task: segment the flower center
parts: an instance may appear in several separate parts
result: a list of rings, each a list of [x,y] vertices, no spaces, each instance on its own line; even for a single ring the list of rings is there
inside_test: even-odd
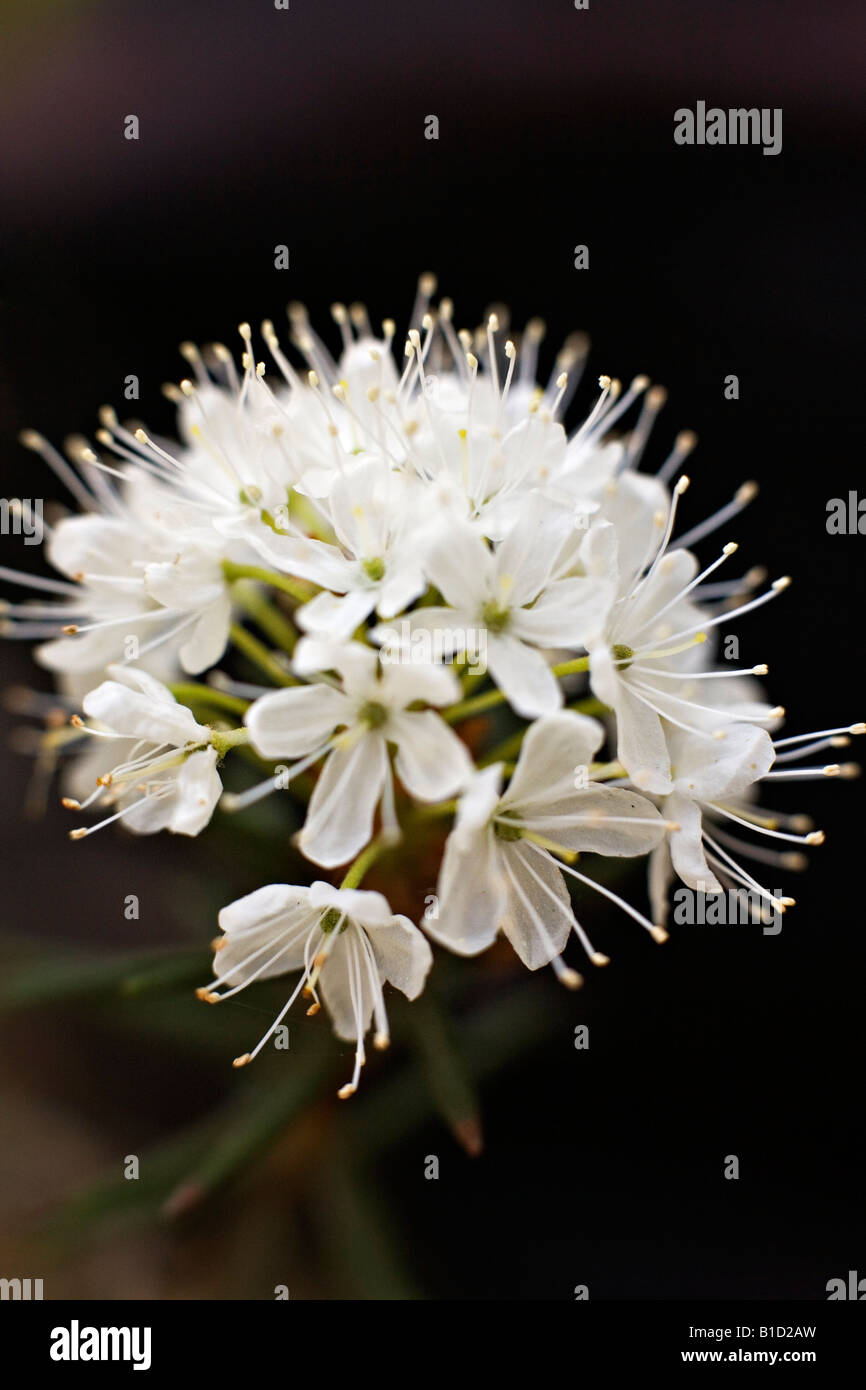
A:
[[[500,839],[511,842],[515,841],[523,837],[523,828],[515,823],[510,823],[504,819],[496,819],[493,824],[494,833]]]
[[[380,557],[375,557],[366,559],[362,562],[362,568],[367,578],[374,582],[378,582],[384,577],[385,571],[385,565],[384,560]]]
[[[494,600],[491,600],[484,604],[481,610],[481,619],[485,627],[490,631],[496,633],[502,632],[507,625],[510,617],[510,609]]]
[[[348,919],[342,914],[335,908],[331,907],[324,914],[320,920],[319,926],[322,932],[327,934],[333,931],[340,923],[343,919],[343,929],[344,931],[348,923]]]
[[[368,701],[361,708],[359,712],[359,719],[370,729],[377,729],[382,727],[387,720],[388,712],[384,706],[374,701]]]
[[[621,669],[626,670],[634,657],[635,654],[632,648],[623,644],[614,644],[611,649],[615,661],[619,663],[625,663]]]

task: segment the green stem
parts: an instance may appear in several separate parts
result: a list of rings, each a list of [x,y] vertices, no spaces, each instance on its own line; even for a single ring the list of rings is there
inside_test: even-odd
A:
[[[250,701],[237,697],[200,683],[189,682],[172,684],[168,687],[178,702],[190,706],[196,704],[208,704],[218,709],[241,716],[249,708]]]
[[[461,701],[442,712],[443,719],[449,723],[457,723],[481,713],[504,702],[506,697],[498,688]]]
[[[617,760],[612,762],[591,764],[588,771],[590,780],[599,781],[615,778],[621,778],[627,776],[625,768]]]
[[[442,717],[449,723],[460,722],[505,702],[506,697],[501,690],[495,689],[477,696],[461,701],[442,712]],[[584,656],[560,663],[550,668],[553,675],[559,678],[589,670],[589,656]]]
[[[595,697],[589,696],[572,703],[567,706],[568,709],[573,711],[591,716],[603,716],[611,713],[610,707],[606,705]]]
[[[250,732],[248,728],[244,727],[226,731],[211,731],[211,743],[221,758],[232,748],[249,742]]]
[[[274,683],[281,686],[294,686],[297,682],[274,657],[264,644],[239,624],[233,623],[230,630],[232,641],[245,656],[271,678]]]
[[[464,698],[470,696],[486,678],[487,674],[486,670],[478,671],[470,671],[464,673],[461,679],[461,685]]]
[[[587,672],[590,668],[590,659],[588,655],[576,658],[554,665],[551,669],[553,674],[559,678],[578,673]]]
[[[317,587],[303,581],[294,579],[279,572],[256,566],[238,564],[224,559],[222,566],[226,578],[231,582],[241,579],[251,579],[268,585],[285,593],[299,602],[304,603],[314,596]]]
[[[517,730],[486,753],[479,762],[478,767],[486,767],[493,763],[513,758],[521,749],[523,740],[531,724],[524,728]],[[594,697],[586,697],[567,706],[568,710],[589,715],[600,715],[609,713],[609,708]]]
[[[457,807],[457,799],[453,799],[434,804],[419,805],[414,808],[411,815],[408,819],[407,824],[412,825],[455,814]]]
[[[368,870],[387,849],[392,847],[392,841],[385,837],[380,837],[369,844],[358,856],[350,867],[340,885],[340,889],[353,889],[358,887]]]
[[[297,634],[291,623],[265,598],[260,589],[249,580],[241,580],[233,586],[232,596],[239,605],[275,645],[290,653],[294,651],[297,640]]]

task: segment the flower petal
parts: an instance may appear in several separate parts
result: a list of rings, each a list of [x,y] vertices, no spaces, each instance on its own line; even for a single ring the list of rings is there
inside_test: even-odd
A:
[[[387,724],[387,737],[398,745],[395,766],[398,776],[412,796],[422,801],[436,802],[454,795],[466,782],[472,771],[472,763],[465,746],[456,734],[434,711],[404,712],[390,715]]]
[[[311,752],[328,738],[340,724],[347,723],[349,718],[349,703],[345,695],[329,686],[318,684],[293,687],[267,694],[254,702],[245,713],[244,723],[249,728],[252,745],[262,757],[298,757]]]
[[[175,776],[176,792],[172,799],[171,816],[168,827],[171,832],[193,836],[198,834],[209,823],[216,805],[222,793],[222,784],[217,768],[217,753],[215,749],[209,748],[194,753],[187,757]]]
[[[516,952],[528,969],[534,970],[546,965],[564,950],[572,927],[573,916],[569,896],[561,875],[553,862],[521,842],[498,843],[498,857],[508,884],[508,900],[501,927]]]
[[[320,773],[310,800],[306,821],[297,841],[304,855],[315,863],[330,868],[344,863],[356,855],[371,838],[374,814],[388,773],[388,758],[384,739],[377,732],[363,735],[348,751],[337,748],[329,754]]]
[[[198,724],[190,710],[174,701],[166,702],[140,690],[133,690],[115,679],[104,682],[84,697],[82,708],[89,717],[124,736],[130,736],[156,744],[168,743],[177,747],[209,736],[209,730]]]
[[[562,691],[541,653],[506,633],[494,634],[488,635],[488,665],[491,674],[515,712],[529,719],[555,712],[563,703]]]
[[[429,935],[455,953],[466,956],[475,955],[489,947],[495,940],[506,901],[505,881],[496,860],[493,834],[486,825],[472,833],[465,826],[462,834],[452,833],[447,840],[440,871],[435,909],[426,913],[422,924]]]
[[[696,802],[681,794],[676,792],[666,798],[665,805],[666,814],[681,826],[679,831],[671,832],[669,841],[672,864],[678,875],[687,886],[698,891],[714,893],[723,892],[722,887],[707,863],[702,843],[701,830],[702,820],[700,808]]]
[[[502,807],[528,809],[572,794],[575,789],[575,774],[578,767],[588,768],[604,738],[604,729],[597,721],[574,711],[563,710],[538,720],[527,730],[512,779],[502,799]]]
[[[386,924],[371,926],[366,931],[380,974],[380,978],[386,979],[411,1000],[417,998],[423,990],[427,975],[432,965],[432,954],[429,944],[416,926],[405,915],[394,915]]]

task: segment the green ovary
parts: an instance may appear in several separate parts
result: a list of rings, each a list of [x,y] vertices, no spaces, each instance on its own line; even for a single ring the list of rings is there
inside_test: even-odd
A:
[[[494,832],[497,837],[503,840],[511,842],[518,840],[523,837],[523,830],[519,825],[509,823],[503,820],[495,820],[493,826]]]
[[[490,632],[497,633],[502,632],[507,626],[510,616],[510,610],[490,600],[481,608],[481,620],[483,624]]]
[[[367,578],[374,582],[378,582],[383,579],[385,572],[385,565],[384,560],[380,557],[375,557],[366,559],[362,562],[362,568]]]
[[[339,924],[343,915],[337,909],[332,907],[327,910],[321,919],[319,925],[323,933],[327,934],[333,931]],[[348,924],[346,920],[343,929]]]
[[[359,719],[370,729],[377,729],[382,727],[388,717],[388,711],[379,703],[371,701],[364,704],[359,712]]]

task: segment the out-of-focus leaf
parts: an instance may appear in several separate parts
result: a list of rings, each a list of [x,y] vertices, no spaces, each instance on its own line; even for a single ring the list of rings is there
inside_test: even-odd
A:
[[[183,1216],[236,1177],[247,1167],[323,1088],[324,1081],[333,1068],[333,1057],[317,1054],[295,1060],[290,1075],[276,1081],[272,1076],[252,1086],[241,1080],[231,1099],[203,1120],[141,1156],[138,1179],[128,1180],[121,1175],[96,1184],[71,1199],[42,1223],[41,1234],[57,1244],[94,1233],[107,1221],[122,1223],[151,1219],[159,1213],[171,1220]]]
[[[42,957],[12,970],[0,986],[0,1010],[5,1011],[75,998],[105,995],[130,996],[198,981],[208,972],[209,949],[203,944],[166,949],[160,952],[117,953],[97,958],[68,957],[59,959]]]
[[[321,1094],[326,1077],[334,1070],[334,1059],[326,1054],[311,1056],[295,1062],[289,1075],[277,1084],[264,1082],[242,1094],[219,1129],[218,1136],[200,1160],[173,1189],[163,1207],[163,1214],[171,1218],[182,1216],[200,1204],[236,1176],[271,1143],[288,1123],[308,1104]]]
[[[536,992],[523,986],[468,1013],[454,1024],[454,1036],[472,1081],[478,1083],[546,1041],[555,1028],[562,1026],[562,1016],[556,1009],[540,1006]],[[341,1135],[348,1149],[360,1159],[372,1157],[390,1144],[399,1142],[430,1117],[431,1107],[429,1089],[418,1084],[417,1062],[385,1078],[341,1124]]]
[[[469,1156],[476,1156],[482,1151],[483,1141],[478,1093],[469,1072],[465,1056],[461,1052],[445,1015],[426,993],[405,1012],[414,1048],[418,1055],[437,1111]]]
[[[403,1244],[385,1205],[373,1191],[368,1181],[356,1172],[351,1172],[343,1158],[334,1158],[324,1164],[317,1205],[318,1219],[326,1241],[333,1251],[333,1266],[348,1283],[343,1295],[350,1298],[400,1301],[421,1298],[421,1294],[407,1267],[403,1251]]]

